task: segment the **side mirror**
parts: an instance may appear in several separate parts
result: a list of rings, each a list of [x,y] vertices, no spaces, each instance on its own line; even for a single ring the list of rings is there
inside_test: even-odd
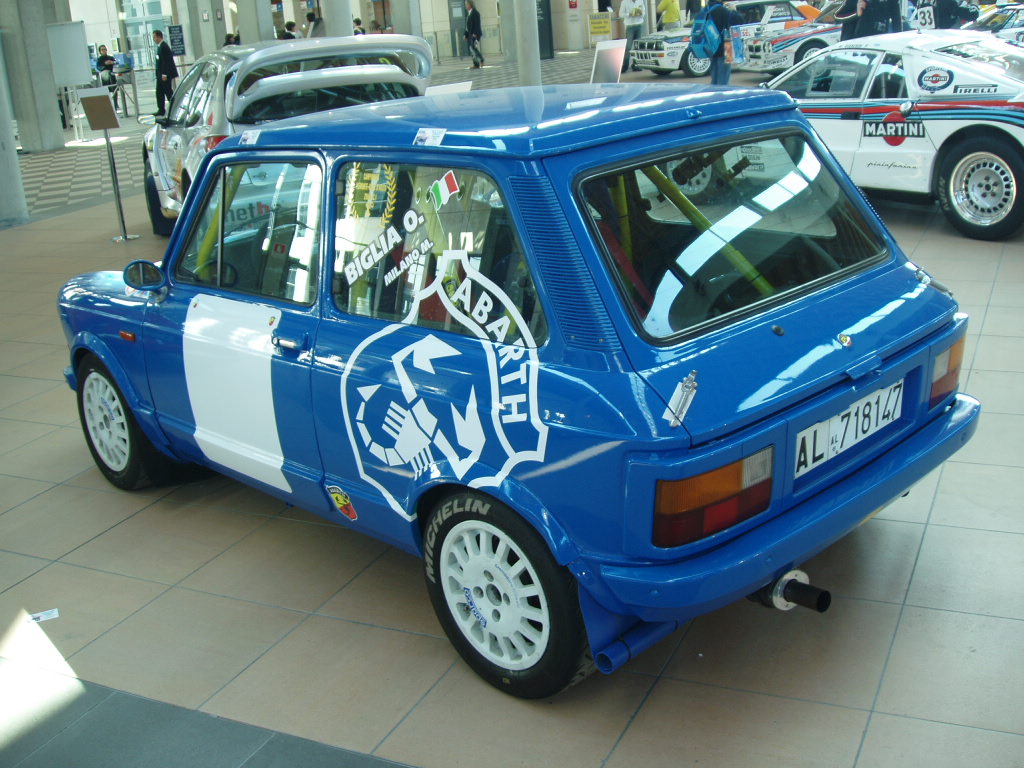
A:
[[[185,127],[190,128],[198,124],[201,118],[201,114],[199,112],[195,112],[190,114],[185,122]]]
[[[902,116],[906,117],[910,115],[914,108],[914,103],[910,101],[906,101],[901,104],[899,108],[899,111]]]
[[[162,127],[166,128],[174,124],[174,121],[167,117],[157,117],[154,119],[154,123]]]
[[[139,291],[158,291],[164,288],[167,284],[166,276],[162,270],[152,262],[144,260],[136,260],[128,264],[123,271],[123,281],[130,287]]]

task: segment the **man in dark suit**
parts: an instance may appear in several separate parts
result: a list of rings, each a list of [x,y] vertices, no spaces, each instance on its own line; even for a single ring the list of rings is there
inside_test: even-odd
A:
[[[466,29],[464,33],[473,61],[472,68],[480,68],[484,62],[484,57],[479,47],[479,42],[482,37],[482,28],[480,14],[475,7],[473,0],[466,0],[465,6],[467,11],[466,20]]]
[[[175,64],[171,48],[165,40],[162,31],[154,30],[152,34],[154,42],[157,46],[156,69],[156,88],[157,112],[153,116],[165,116],[165,101],[169,101],[173,95],[174,81],[178,76],[178,71]]]

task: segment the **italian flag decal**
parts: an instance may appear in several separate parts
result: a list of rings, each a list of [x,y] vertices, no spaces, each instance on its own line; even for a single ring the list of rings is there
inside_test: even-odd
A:
[[[430,194],[432,198],[435,210],[439,210],[453,195],[459,192],[459,187],[453,171],[449,170],[441,179],[432,183],[429,189]]]

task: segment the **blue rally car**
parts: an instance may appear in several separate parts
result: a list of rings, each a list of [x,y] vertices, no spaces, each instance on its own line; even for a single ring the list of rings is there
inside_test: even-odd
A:
[[[202,464],[423,558],[429,593],[444,629],[464,659],[488,682],[519,697],[550,696],[595,668],[609,673],[688,619],[757,592],[768,605],[826,607],[829,599],[796,567],[853,529],[960,448],[975,430],[980,404],[957,391],[967,322],[947,290],[907,258],[784,92],[661,84],[540,87],[442,95],[355,107],[229,138],[206,158],[160,264],[133,262],[122,273],[89,273],[67,283],[59,300],[85,437],[99,467],[113,484],[126,490],[171,478],[182,465]]]

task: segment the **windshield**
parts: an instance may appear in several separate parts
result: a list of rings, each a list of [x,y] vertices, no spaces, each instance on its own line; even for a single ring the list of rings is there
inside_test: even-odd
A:
[[[1002,29],[1006,25],[1007,21],[1015,15],[1014,9],[998,9],[983,15],[978,19],[963,26],[963,29],[971,30],[990,31],[997,31]]]
[[[688,152],[593,177],[581,184],[582,198],[626,299],[648,337],[665,340],[727,315],[747,310],[832,278],[879,256],[885,247],[806,141],[796,134]]]
[[[415,96],[419,95],[415,87],[404,83],[364,83],[300,90],[270,96],[247,106],[236,122],[253,124],[364,104]]]
[[[997,39],[967,42],[937,49],[937,52],[970,60],[974,63],[984,64],[995,67],[1018,80],[1024,80],[1024,49],[1017,48],[1011,44]]]

